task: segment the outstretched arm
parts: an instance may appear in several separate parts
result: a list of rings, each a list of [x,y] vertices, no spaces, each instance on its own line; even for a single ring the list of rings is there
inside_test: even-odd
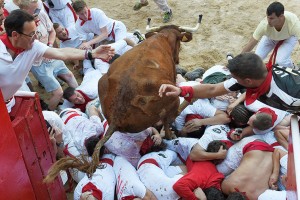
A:
[[[218,96],[229,93],[228,92],[224,87],[224,83],[222,82],[223,83],[213,84],[203,84],[197,85],[192,87],[193,91],[191,95],[194,97],[192,98],[209,98]],[[163,95],[170,96],[178,96],[182,93],[182,89],[185,87],[180,88],[170,84],[162,84],[159,90],[159,96],[162,97]]]
[[[87,51],[73,48],[48,48],[44,54],[43,56],[46,58],[52,59],[65,60],[82,60],[86,59],[86,52]],[[100,46],[93,50],[92,51],[92,58],[98,58],[108,60],[110,60],[115,53],[113,48],[111,46],[107,45],[100,45]]]
[[[252,37],[247,44],[243,49],[241,53],[249,52],[252,51],[254,47],[255,47],[258,42],[257,40]]]

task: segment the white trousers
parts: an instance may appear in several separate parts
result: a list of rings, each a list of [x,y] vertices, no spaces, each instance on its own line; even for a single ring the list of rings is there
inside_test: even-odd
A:
[[[284,40],[283,44],[279,47],[276,58],[275,63],[281,66],[294,68],[293,67],[293,62],[291,58],[291,54],[297,42],[297,37],[293,36],[291,36],[291,37],[285,40]],[[266,36],[263,36],[258,45],[255,52],[258,55],[263,59],[265,59],[268,55],[274,48],[275,46],[278,42],[270,39]]]

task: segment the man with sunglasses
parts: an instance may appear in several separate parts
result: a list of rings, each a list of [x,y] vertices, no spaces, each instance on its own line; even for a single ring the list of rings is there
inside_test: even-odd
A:
[[[11,12],[9,16],[6,19],[4,25],[6,31],[5,35],[0,36],[0,81],[0,85],[8,111],[10,113],[11,108],[15,103],[13,96],[21,86],[35,61],[37,61],[43,57],[51,59],[66,60],[70,60],[79,59],[77,60],[100,58],[109,60],[114,54],[114,50],[109,46],[105,46],[103,45],[93,50],[82,50],[70,48],[58,49],[50,47],[36,40],[38,35],[37,28],[33,16],[22,10],[16,10]]]

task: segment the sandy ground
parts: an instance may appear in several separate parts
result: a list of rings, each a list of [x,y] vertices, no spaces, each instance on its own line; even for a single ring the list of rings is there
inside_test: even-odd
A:
[[[225,56],[227,52],[231,52],[235,55],[239,54],[244,46],[252,36],[252,34],[258,24],[265,16],[265,12],[268,5],[274,1],[264,0],[253,0],[249,1],[241,0],[192,0],[186,1],[172,0],[168,0],[169,5],[173,11],[173,19],[169,24],[188,26],[195,26],[198,18],[198,14],[203,14],[202,24],[197,32],[193,34],[193,40],[188,43],[183,43],[180,55],[180,65],[189,70],[199,66],[208,68],[216,64],[226,64]],[[161,12],[153,1],[149,0],[149,5],[143,8],[139,11],[133,11],[132,8],[136,1],[128,0],[111,0],[107,1],[101,0],[87,0],[89,7],[97,7],[101,9],[111,18],[122,21],[126,25],[129,32],[133,32],[135,29],[139,29],[142,33],[145,33],[145,28],[148,17],[152,18],[152,26],[158,26],[163,25]],[[291,11],[299,16],[300,12],[298,8],[299,1],[295,0],[283,0],[279,1],[284,4],[287,11]],[[300,51],[299,45],[296,45],[295,50],[292,55],[295,63],[298,64],[300,60]],[[36,87],[41,93],[41,96],[45,96],[45,92]],[[79,81],[81,81],[78,73],[74,72]]]
[[[265,16],[266,9],[269,4],[273,2],[268,0],[254,0],[250,1],[234,0],[191,0],[182,2],[178,0],[168,0],[169,5],[173,11],[173,19],[167,24],[172,24],[184,26],[195,26],[198,18],[199,13],[203,15],[202,23],[198,31],[193,34],[193,40],[187,43],[182,43],[180,55],[180,65],[186,69],[191,70],[199,66],[207,69],[216,64],[226,64],[225,56],[227,52],[231,52],[235,55],[239,54],[248,41],[252,36],[252,34],[258,24]],[[129,32],[139,29],[144,34],[148,16],[152,19],[152,25],[156,26],[165,25],[162,22],[162,13],[153,1],[149,0],[149,5],[138,11],[133,11],[132,8],[136,1],[126,0],[112,0],[108,1],[100,0],[87,0],[88,7],[96,7],[102,9],[108,17],[121,21],[126,25]],[[284,4],[287,11],[291,11],[299,16],[300,12],[298,8],[299,0],[283,0],[279,1]],[[300,49],[297,44],[292,56],[297,65],[300,61]],[[46,99],[48,96],[41,88],[35,87],[38,92]],[[81,78],[77,71],[74,73],[80,84]],[[35,80],[33,85],[36,86]]]

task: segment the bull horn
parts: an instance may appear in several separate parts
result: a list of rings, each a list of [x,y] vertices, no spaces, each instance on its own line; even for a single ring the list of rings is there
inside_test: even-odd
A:
[[[149,17],[147,21],[146,32],[154,32],[158,30],[159,30],[160,27],[154,27],[150,28],[151,17],[150,19]]]
[[[197,24],[194,28],[190,27],[179,27],[179,28],[184,30],[186,32],[193,32],[197,31],[200,25],[202,18],[203,15],[199,15],[198,23]]]

